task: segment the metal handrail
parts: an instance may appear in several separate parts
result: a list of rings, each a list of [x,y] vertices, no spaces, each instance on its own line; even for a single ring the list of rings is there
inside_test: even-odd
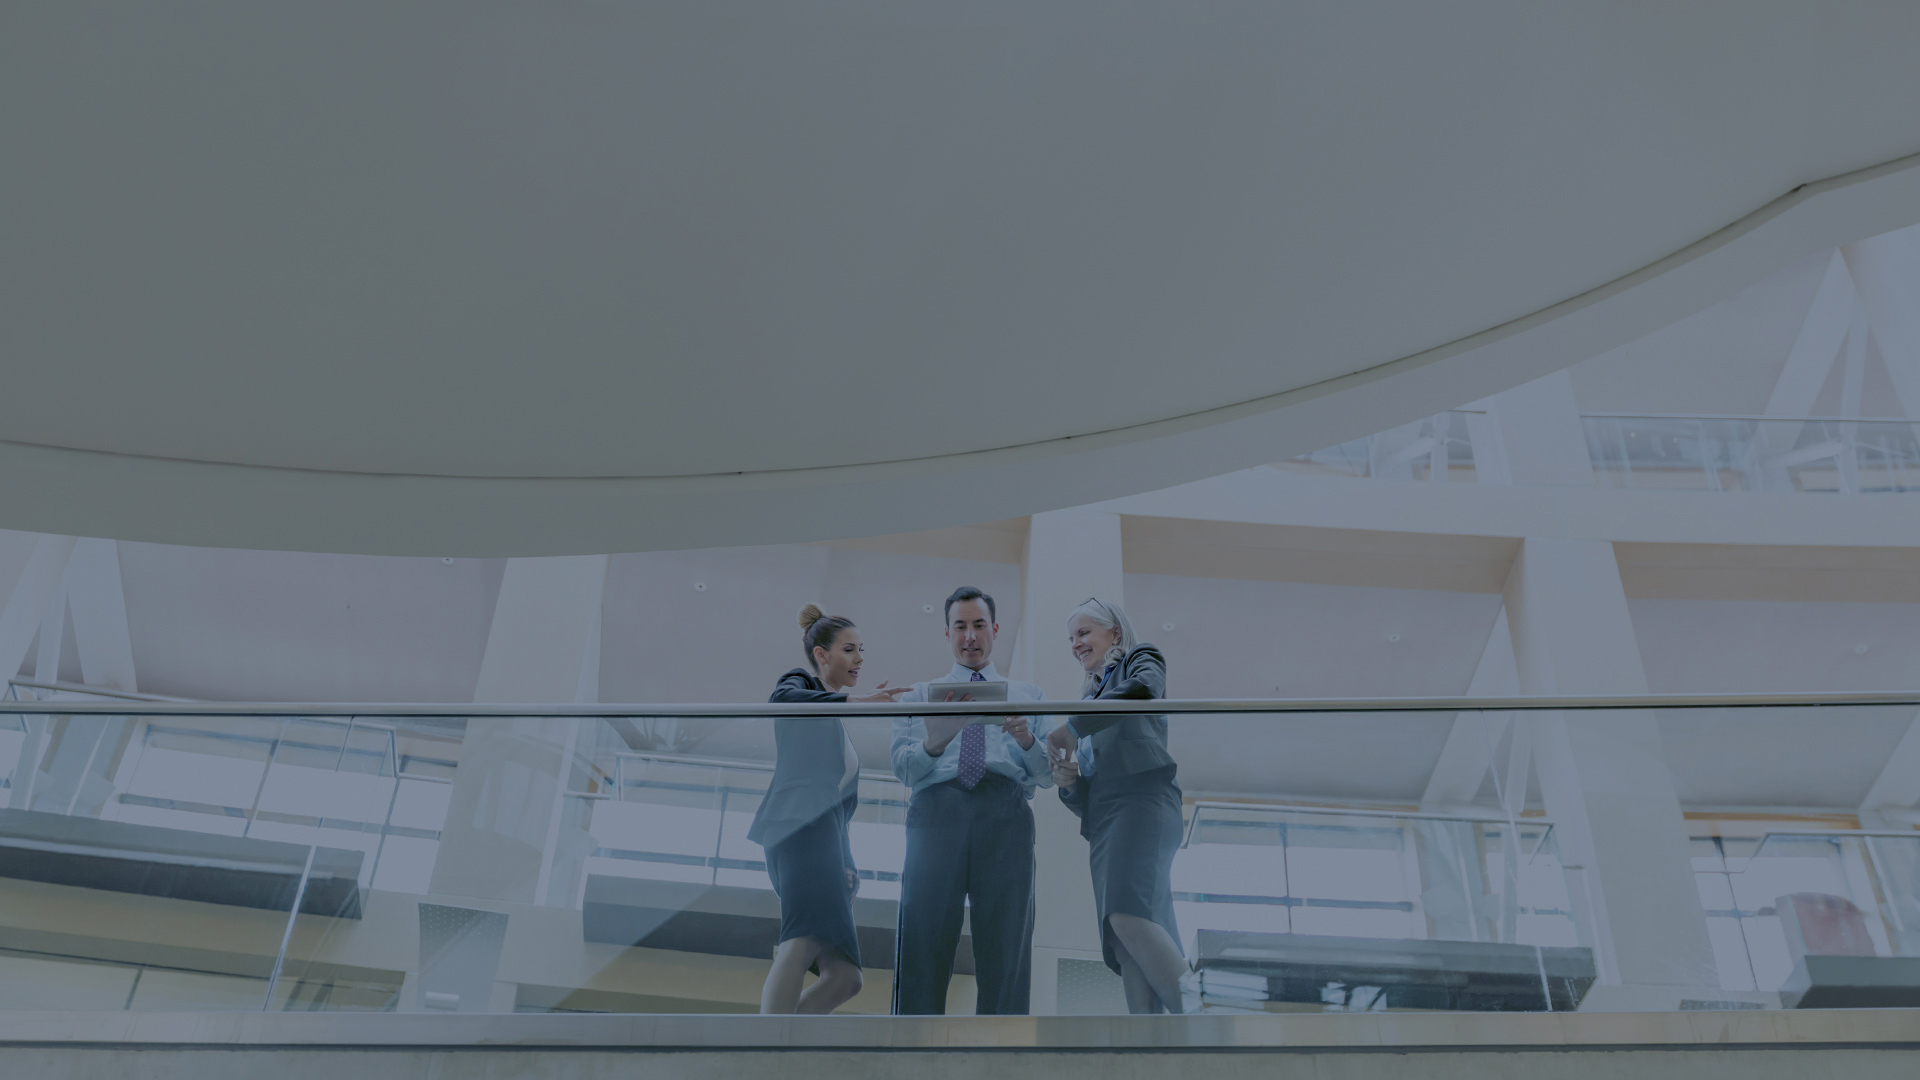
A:
[[[1772,830],[1765,833],[1749,859],[1762,857],[1760,853],[1774,838],[1810,838],[1843,837],[1885,838],[1920,840],[1920,830],[1899,831],[1895,830],[1871,830],[1813,829],[1809,830]]]
[[[731,759],[662,754],[640,751],[620,751],[611,755],[617,760],[635,759],[702,767],[709,767],[771,773],[776,768],[772,763],[753,762]],[[874,770],[858,770],[859,779],[875,782],[890,782],[898,784],[899,780],[891,773]]]
[[[164,716],[332,717],[577,718],[773,719],[816,716],[845,718],[980,714],[982,702],[769,704],[765,703],[559,704],[392,703],[86,702],[0,702],[0,715],[57,713],[64,715]],[[1920,691],[1829,694],[1664,694],[1571,696],[1236,699],[1066,700],[990,703],[992,715],[1080,715],[1566,711],[1782,707],[1820,707],[1895,706],[1920,708]]]
[[[1775,421],[1805,423],[1830,423],[1909,424],[1920,423],[1918,419],[1897,417],[1753,415],[1749,414],[1676,414],[1595,412],[1580,414],[1581,418],[1711,421]]]
[[[59,692],[84,694],[101,697],[124,700],[162,702],[189,702],[193,699],[135,692],[121,691],[103,687],[54,681],[50,682],[16,678],[7,680],[10,686]]]
[[[1330,816],[1385,818],[1399,820],[1419,820],[1450,821],[1478,824],[1544,826],[1549,832],[1556,823],[1550,819],[1533,817],[1510,818],[1504,815],[1470,815],[1427,812],[1362,809],[1348,809],[1320,806],[1301,807],[1270,803],[1257,804],[1211,800],[1196,800],[1192,805],[1194,810],[1181,844],[1183,848],[1189,846],[1203,810],[1233,810],[1263,813],[1314,814]]]

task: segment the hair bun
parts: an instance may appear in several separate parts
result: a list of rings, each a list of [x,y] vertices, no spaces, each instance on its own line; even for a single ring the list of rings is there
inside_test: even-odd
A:
[[[815,623],[826,616],[818,604],[808,603],[799,612],[799,624],[803,631],[810,630]]]

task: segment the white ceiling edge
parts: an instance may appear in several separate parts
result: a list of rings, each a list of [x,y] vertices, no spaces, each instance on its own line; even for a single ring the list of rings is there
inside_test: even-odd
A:
[[[186,545],[369,554],[476,557],[537,556],[803,542],[915,531],[1011,517],[1138,494],[1278,460],[1385,429],[1507,389],[1625,344],[1734,295],[1801,256],[1920,222],[1920,154],[1799,187],[1725,228],[1607,285],[1459,341],[1322,383],[1209,411],[1095,434],[963,454],[865,465],[672,477],[485,478],[331,472],[178,460],[0,442],[0,528]]]

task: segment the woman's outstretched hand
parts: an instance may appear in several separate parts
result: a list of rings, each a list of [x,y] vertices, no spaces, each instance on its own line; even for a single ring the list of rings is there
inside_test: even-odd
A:
[[[849,693],[847,701],[857,703],[892,702],[900,695],[911,690],[912,686],[906,686],[889,688],[884,680],[870,692],[860,695]]]

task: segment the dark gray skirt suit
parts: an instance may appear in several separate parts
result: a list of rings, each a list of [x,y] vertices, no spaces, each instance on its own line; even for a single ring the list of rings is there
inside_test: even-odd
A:
[[[840,719],[829,717],[775,719],[776,760],[773,778],[749,829],[747,838],[765,847],[768,873],[781,903],[780,941],[814,936],[857,966],[861,964],[849,879],[854,872],[849,827],[858,805],[858,775],[843,783],[846,770],[846,739]],[[845,702],[847,694],[831,692],[808,670],[796,668],[783,675],[769,701],[775,703]]]
[[[1178,768],[1167,750],[1167,720],[1163,714],[1075,716],[1067,720],[1076,736],[1091,737],[1094,771],[1059,797],[1081,820],[1081,833],[1090,843],[1090,862],[1105,961],[1116,973],[1120,971],[1109,915],[1120,912],[1158,923],[1178,945],[1181,941],[1172,906],[1171,865],[1183,837],[1182,794],[1174,779]],[[1106,670],[1101,685],[1084,697],[1103,699],[1157,699],[1165,696],[1165,660],[1153,645],[1142,643]]]

